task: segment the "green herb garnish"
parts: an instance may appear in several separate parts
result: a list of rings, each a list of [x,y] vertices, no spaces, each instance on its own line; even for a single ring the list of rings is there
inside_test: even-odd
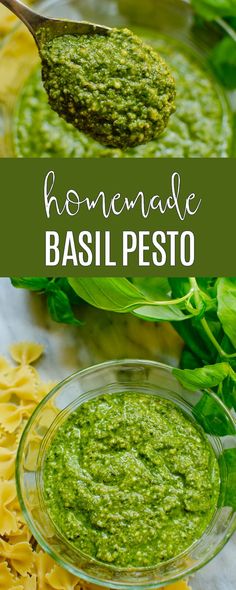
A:
[[[231,89],[236,88],[236,0],[191,0],[193,7],[200,16],[207,20],[220,20],[220,24],[222,29],[225,33],[222,39],[214,47],[209,57],[211,65],[217,76],[226,88]]]
[[[192,390],[196,389],[213,388],[228,407],[236,410],[236,278],[135,278],[131,279],[121,278],[27,278],[12,278],[13,286],[43,293],[47,296],[49,312],[54,321],[77,325],[81,323],[75,314],[74,307],[78,307],[82,300],[97,308],[123,314],[129,313],[149,321],[170,321],[184,340],[185,346],[181,361],[181,368],[172,370],[184,386]]]

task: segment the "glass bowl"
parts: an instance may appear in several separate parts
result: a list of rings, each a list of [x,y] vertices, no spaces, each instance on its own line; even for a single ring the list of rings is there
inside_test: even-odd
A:
[[[191,51],[201,59],[203,65],[209,69],[208,59],[209,53],[217,41],[222,38],[224,23],[220,21],[199,27],[188,0],[135,0],[48,0],[35,7],[45,15],[94,21],[110,26],[143,27],[151,33],[156,32],[183,43],[187,52]],[[25,81],[38,60],[37,51],[34,43],[25,27],[17,25],[0,46],[0,157],[20,157],[14,137],[14,120],[18,95]],[[233,155],[233,112],[236,108],[235,95],[224,90],[218,81],[214,81],[221,103],[221,122],[222,138],[216,155],[223,157],[229,157]],[[89,155],[89,149],[85,157],[105,157],[105,152]],[[168,141],[163,150],[164,157],[168,156]],[[45,145],[43,141],[39,157],[45,157],[43,149]],[[77,150],[75,156],[71,147],[70,157],[80,157]],[[131,157],[142,157],[142,149],[136,156],[131,153]],[[175,157],[181,157],[182,152],[177,149]],[[198,157],[198,147],[195,152],[192,157]],[[151,157],[158,157],[153,150]]]
[[[38,542],[61,566],[80,578],[94,584],[115,588],[157,588],[187,576],[204,565],[221,550],[236,528],[235,502],[232,497],[233,473],[236,460],[236,428],[232,417],[227,409],[215,394],[209,391],[201,392],[185,391],[173,374],[171,367],[155,362],[139,360],[122,360],[103,363],[78,372],[66,379],[51,391],[35,410],[25,429],[20,442],[17,458],[16,471],[17,490],[20,503],[25,519]],[[217,509],[210,524],[198,541],[180,555],[155,567],[121,569],[101,563],[84,555],[72,547],[58,532],[49,518],[43,501],[41,481],[43,457],[53,434],[60,423],[82,403],[103,393],[127,391],[149,393],[172,401],[196,423],[203,429],[211,444],[219,463],[221,484]]]

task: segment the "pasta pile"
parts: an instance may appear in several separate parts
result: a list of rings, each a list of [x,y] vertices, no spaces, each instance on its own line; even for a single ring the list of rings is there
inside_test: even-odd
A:
[[[4,357],[0,357],[0,590],[89,590],[96,587],[85,583],[56,564],[52,558],[43,551],[32,536],[25,522],[17,499],[15,481],[14,477],[16,452],[22,431],[29,417],[36,406],[52,387],[53,383],[45,383],[41,380],[37,371],[32,365],[43,354],[43,348],[40,344],[28,343],[18,343],[10,347],[10,353],[17,366],[9,363]],[[168,590],[190,590],[186,582],[180,582],[170,586]]]

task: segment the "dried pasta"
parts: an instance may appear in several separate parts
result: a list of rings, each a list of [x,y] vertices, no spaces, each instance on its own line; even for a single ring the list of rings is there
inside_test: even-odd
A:
[[[37,584],[37,579],[35,574],[31,575],[33,576],[28,576],[25,578],[23,578],[23,590],[39,590],[39,588]]]
[[[0,424],[5,431],[11,434],[15,432],[20,426],[24,417],[28,418],[31,414],[33,409],[31,405],[16,405],[10,402],[6,403],[2,403],[1,406],[0,420]]]
[[[41,344],[30,342],[20,342],[10,346],[10,353],[12,357],[15,361],[21,365],[29,365],[39,359],[42,354],[43,354],[44,350],[43,346]]]
[[[0,446],[0,477],[4,477],[8,479],[10,479],[14,476],[15,462],[15,449],[11,450],[11,449]]]
[[[59,566],[55,565],[50,572],[46,574],[46,580],[54,590],[75,590],[76,586],[78,582],[78,578],[65,570],[63,572]]]
[[[12,544],[15,544],[20,542],[25,541],[29,542],[30,541],[32,537],[32,533],[30,531],[28,527],[24,522],[20,523],[19,520],[21,519],[18,519],[18,528],[15,532],[8,535],[8,542]],[[22,520],[23,522],[23,518],[22,516]]]
[[[8,565],[8,563],[4,561],[4,562],[0,563],[0,588],[6,590],[15,590],[15,588],[20,588],[20,585],[17,586],[17,581]]]
[[[0,372],[1,372],[10,368],[10,365],[6,358],[2,356],[0,356]]]
[[[43,354],[43,347],[39,344],[21,342],[11,346],[10,353],[17,366],[12,366],[4,357],[0,357],[0,590],[94,590],[98,587],[82,581],[56,564],[52,558],[39,547],[24,521],[17,498],[14,476],[16,452],[20,437],[26,421],[38,403],[52,388],[54,384],[41,381],[37,371],[31,365]],[[180,582],[169,587],[170,590],[191,590],[186,582]],[[47,428],[47,420],[50,424],[51,412],[55,413],[55,408],[52,404],[42,426]],[[32,436],[32,449],[37,449],[37,442],[36,437]],[[34,461],[34,452],[30,453],[31,461]]]
[[[30,366],[24,365],[26,366],[21,366],[12,368],[0,374],[0,398],[1,402],[8,402],[13,396],[17,398],[22,401],[30,401],[37,402],[37,383],[36,379],[35,372]]]
[[[7,535],[17,530],[17,519],[15,511],[13,509],[12,505],[16,498],[16,492],[15,485],[14,481],[10,481],[2,480],[0,483],[0,535]]]
[[[28,573],[30,573],[32,569],[33,555],[32,556],[33,551],[31,545],[25,541],[21,541],[15,544],[12,544],[1,539],[0,540],[0,555],[9,561],[12,568],[18,573],[24,576]]]
[[[10,434],[0,427],[0,447],[16,451],[17,445],[18,447],[19,437],[19,433],[12,433]]]

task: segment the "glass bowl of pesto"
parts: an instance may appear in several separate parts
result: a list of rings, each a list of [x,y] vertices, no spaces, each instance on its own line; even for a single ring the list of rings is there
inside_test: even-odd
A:
[[[171,367],[156,362],[139,360],[121,360],[107,362],[79,371],[56,386],[39,405],[28,422],[21,439],[17,457],[16,475],[18,496],[26,520],[37,541],[61,566],[84,581],[111,588],[157,588],[187,576],[204,565],[220,551],[236,528],[234,481],[236,460],[236,427],[232,416],[218,397],[211,391],[187,391],[178,382]]]
[[[234,155],[233,124],[233,115],[236,109],[235,97],[224,89],[214,76],[209,63],[210,52],[222,35],[224,23],[220,21],[213,24],[199,24],[187,0],[115,0],[50,0],[38,5],[38,10],[46,15],[98,22],[109,26],[128,27],[158,51],[168,63],[176,81],[177,90],[176,111],[171,117],[168,127],[159,139],[137,147],[124,150],[107,148],[77,130],[60,118],[48,105],[46,93],[42,85],[37,50],[29,34],[22,26],[16,27],[0,46],[0,112],[2,120],[0,124],[0,156],[29,157],[40,157],[44,158],[57,157],[73,158],[108,157],[114,158],[207,157],[229,157]]]

